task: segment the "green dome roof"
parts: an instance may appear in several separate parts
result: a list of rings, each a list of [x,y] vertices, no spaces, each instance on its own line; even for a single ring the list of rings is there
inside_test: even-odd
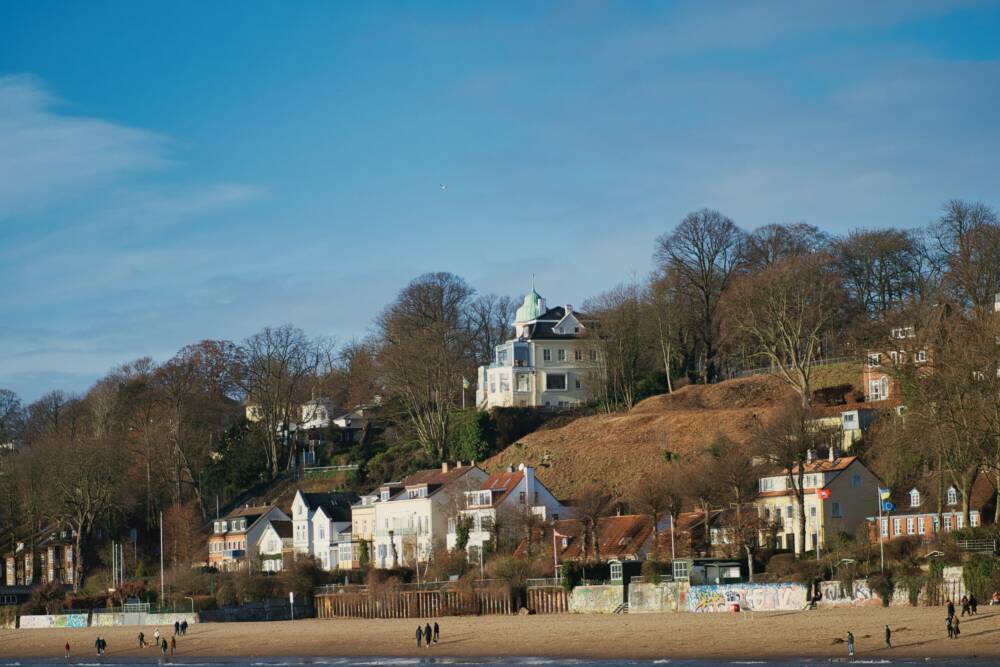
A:
[[[533,288],[530,293],[526,294],[522,305],[517,309],[515,317],[515,323],[524,323],[532,321],[536,319],[542,314],[541,307],[542,297]]]

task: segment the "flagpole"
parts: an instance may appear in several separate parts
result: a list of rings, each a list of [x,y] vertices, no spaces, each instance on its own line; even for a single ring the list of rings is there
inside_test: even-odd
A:
[[[880,570],[884,575],[884,548],[882,508],[883,504],[882,496],[880,487],[877,484],[877,493],[878,515],[879,519],[878,526],[878,530],[880,550]]]

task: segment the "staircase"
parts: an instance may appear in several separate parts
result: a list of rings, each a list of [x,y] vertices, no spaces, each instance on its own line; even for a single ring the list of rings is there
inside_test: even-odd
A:
[[[627,614],[629,609],[629,602],[623,602],[615,608],[615,610],[611,613],[616,614]]]

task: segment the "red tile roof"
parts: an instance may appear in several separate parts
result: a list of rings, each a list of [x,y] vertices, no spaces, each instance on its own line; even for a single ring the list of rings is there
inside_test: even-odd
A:
[[[649,515],[624,515],[598,519],[597,527],[599,550],[599,556],[602,561],[613,560],[637,560],[641,558],[643,549],[651,537],[653,530],[653,518]],[[571,560],[583,558],[583,530],[580,522],[576,520],[562,520],[555,522],[556,541],[566,538],[568,542],[567,546],[561,549],[559,560]],[[588,558],[594,558],[588,545]]]
[[[506,471],[492,474],[484,480],[478,489],[483,491],[488,490],[493,491],[492,506],[498,506],[522,480],[524,476],[524,471],[518,470],[513,472]]]

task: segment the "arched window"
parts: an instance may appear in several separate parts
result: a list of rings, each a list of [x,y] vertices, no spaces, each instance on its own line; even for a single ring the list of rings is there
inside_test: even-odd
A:
[[[958,502],[958,495],[957,491],[954,487],[950,487],[947,492],[947,505],[956,505]]]
[[[919,507],[921,502],[921,496],[919,491],[915,488],[910,491],[910,499],[911,507]]]

